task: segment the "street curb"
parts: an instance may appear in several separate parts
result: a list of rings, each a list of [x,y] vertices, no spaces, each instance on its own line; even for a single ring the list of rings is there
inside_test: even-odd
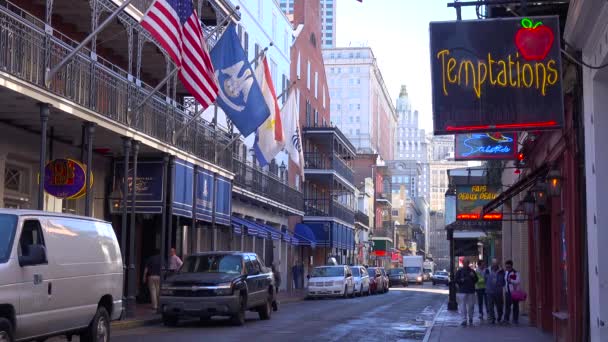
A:
[[[432,331],[435,325],[435,323],[439,315],[442,311],[447,302],[446,300],[440,307],[435,316],[432,322],[430,327],[428,328],[426,333],[423,339],[423,342],[428,342],[430,338]]]
[[[163,320],[159,317],[157,318],[146,319],[140,320],[134,320],[116,321],[111,324],[111,328],[114,330],[124,330],[137,328],[152,325],[160,324]]]

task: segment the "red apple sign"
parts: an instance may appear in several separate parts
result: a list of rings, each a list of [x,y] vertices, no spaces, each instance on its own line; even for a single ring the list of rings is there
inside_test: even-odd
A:
[[[515,43],[523,58],[527,60],[544,60],[551,48],[554,40],[554,35],[552,30],[548,27],[543,25],[542,22],[533,23],[531,19],[525,18],[521,20],[522,27],[517,32],[515,38]]]

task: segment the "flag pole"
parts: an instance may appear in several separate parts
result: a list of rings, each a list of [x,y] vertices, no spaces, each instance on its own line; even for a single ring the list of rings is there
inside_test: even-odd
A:
[[[138,105],[135,109],[136,112],[171,78],[175,73],[179,71],[180,67],[178,67],[173,70],[145,97]],[[217,25],[214,28],[207,36],[208,38],[214,34],[229,21],[240,8],[241,7],[237,5],[233,11],[232,11]]]
[[[178,131],[174,134],[173,142],[174,144],[176,143],[178,138],[182,135],[186,128],[196,120],[204,111],[204,109],[201,109]],[[263,54],[270,48],[268,47],[273,45],[272,41],[269,46],[264,48],[263,50],[258,53],[250,63],[250,64],[253,63],[263,55]],[[217,128],[217,121],[216,119],[215,127]],[[214,105],[217,106],[217,103]]]
[[[280,94],[277,96],[277,100],[283,97],[284,96],[288,95],[290,91],[293,87],[296,84],[297,80],[293,81],[292,81],[290,85]]]
[[[45,84],[47,88],[50,87],[51,80],[54,75],[64,66],[86,45],[100,32],[109,24],[113,21],[114,18],[130,4],[133,0],[124,0],[122,4],[102,23],[91,33],[75,48],[55,66],[51,69],[47,68],[45,72]]]

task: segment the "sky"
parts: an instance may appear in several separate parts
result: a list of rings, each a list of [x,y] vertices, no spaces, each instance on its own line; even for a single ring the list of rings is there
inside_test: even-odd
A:
[[[394,105],[402,84],[406,84],[412,108],[420,112],[421,126],[428,132],[432,132],[432,102],[430,77],[429,36],[429,22],[434,21],[456,20],[456,9],[447,7],[448,0],[364,0],[360,3],[356,0],[338,0],[336,12],[336,33],[337,47],[366,46],[372,49]],[[463,20],[476,18],[474,6],[462,10]]]

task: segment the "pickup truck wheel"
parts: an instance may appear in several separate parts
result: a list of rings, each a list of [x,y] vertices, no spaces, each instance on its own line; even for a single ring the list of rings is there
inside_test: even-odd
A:
[[[8,319],[2,318],[0,318],[0,342],[14,342],[13,329],[11,322]]]
[[[173,327],[177,326],[179,321],[179,317],[174,315],[164,314],[162,316],[162,321],[165,326],[169,327]]]
[[[110,319],[108,313],[104,307],[98,307],[95,315],[89,326],[85,330],[80,336],[80,341],[85,342],[106,342],[110,341]]]
[[[238,312],[233,315],[231,319],[232,324],[236,326],[240,326],[244,325],[245,321],[245,312],[247,304],[246,303],[246,298],[244,294],[241,294],[239,302],[239,307]]]
[[[268,320],[271,318],[272,310],[272,300],[269,296],[266,301],[264,305],[260,306],[258,309],[258,313],[261,320]]]

